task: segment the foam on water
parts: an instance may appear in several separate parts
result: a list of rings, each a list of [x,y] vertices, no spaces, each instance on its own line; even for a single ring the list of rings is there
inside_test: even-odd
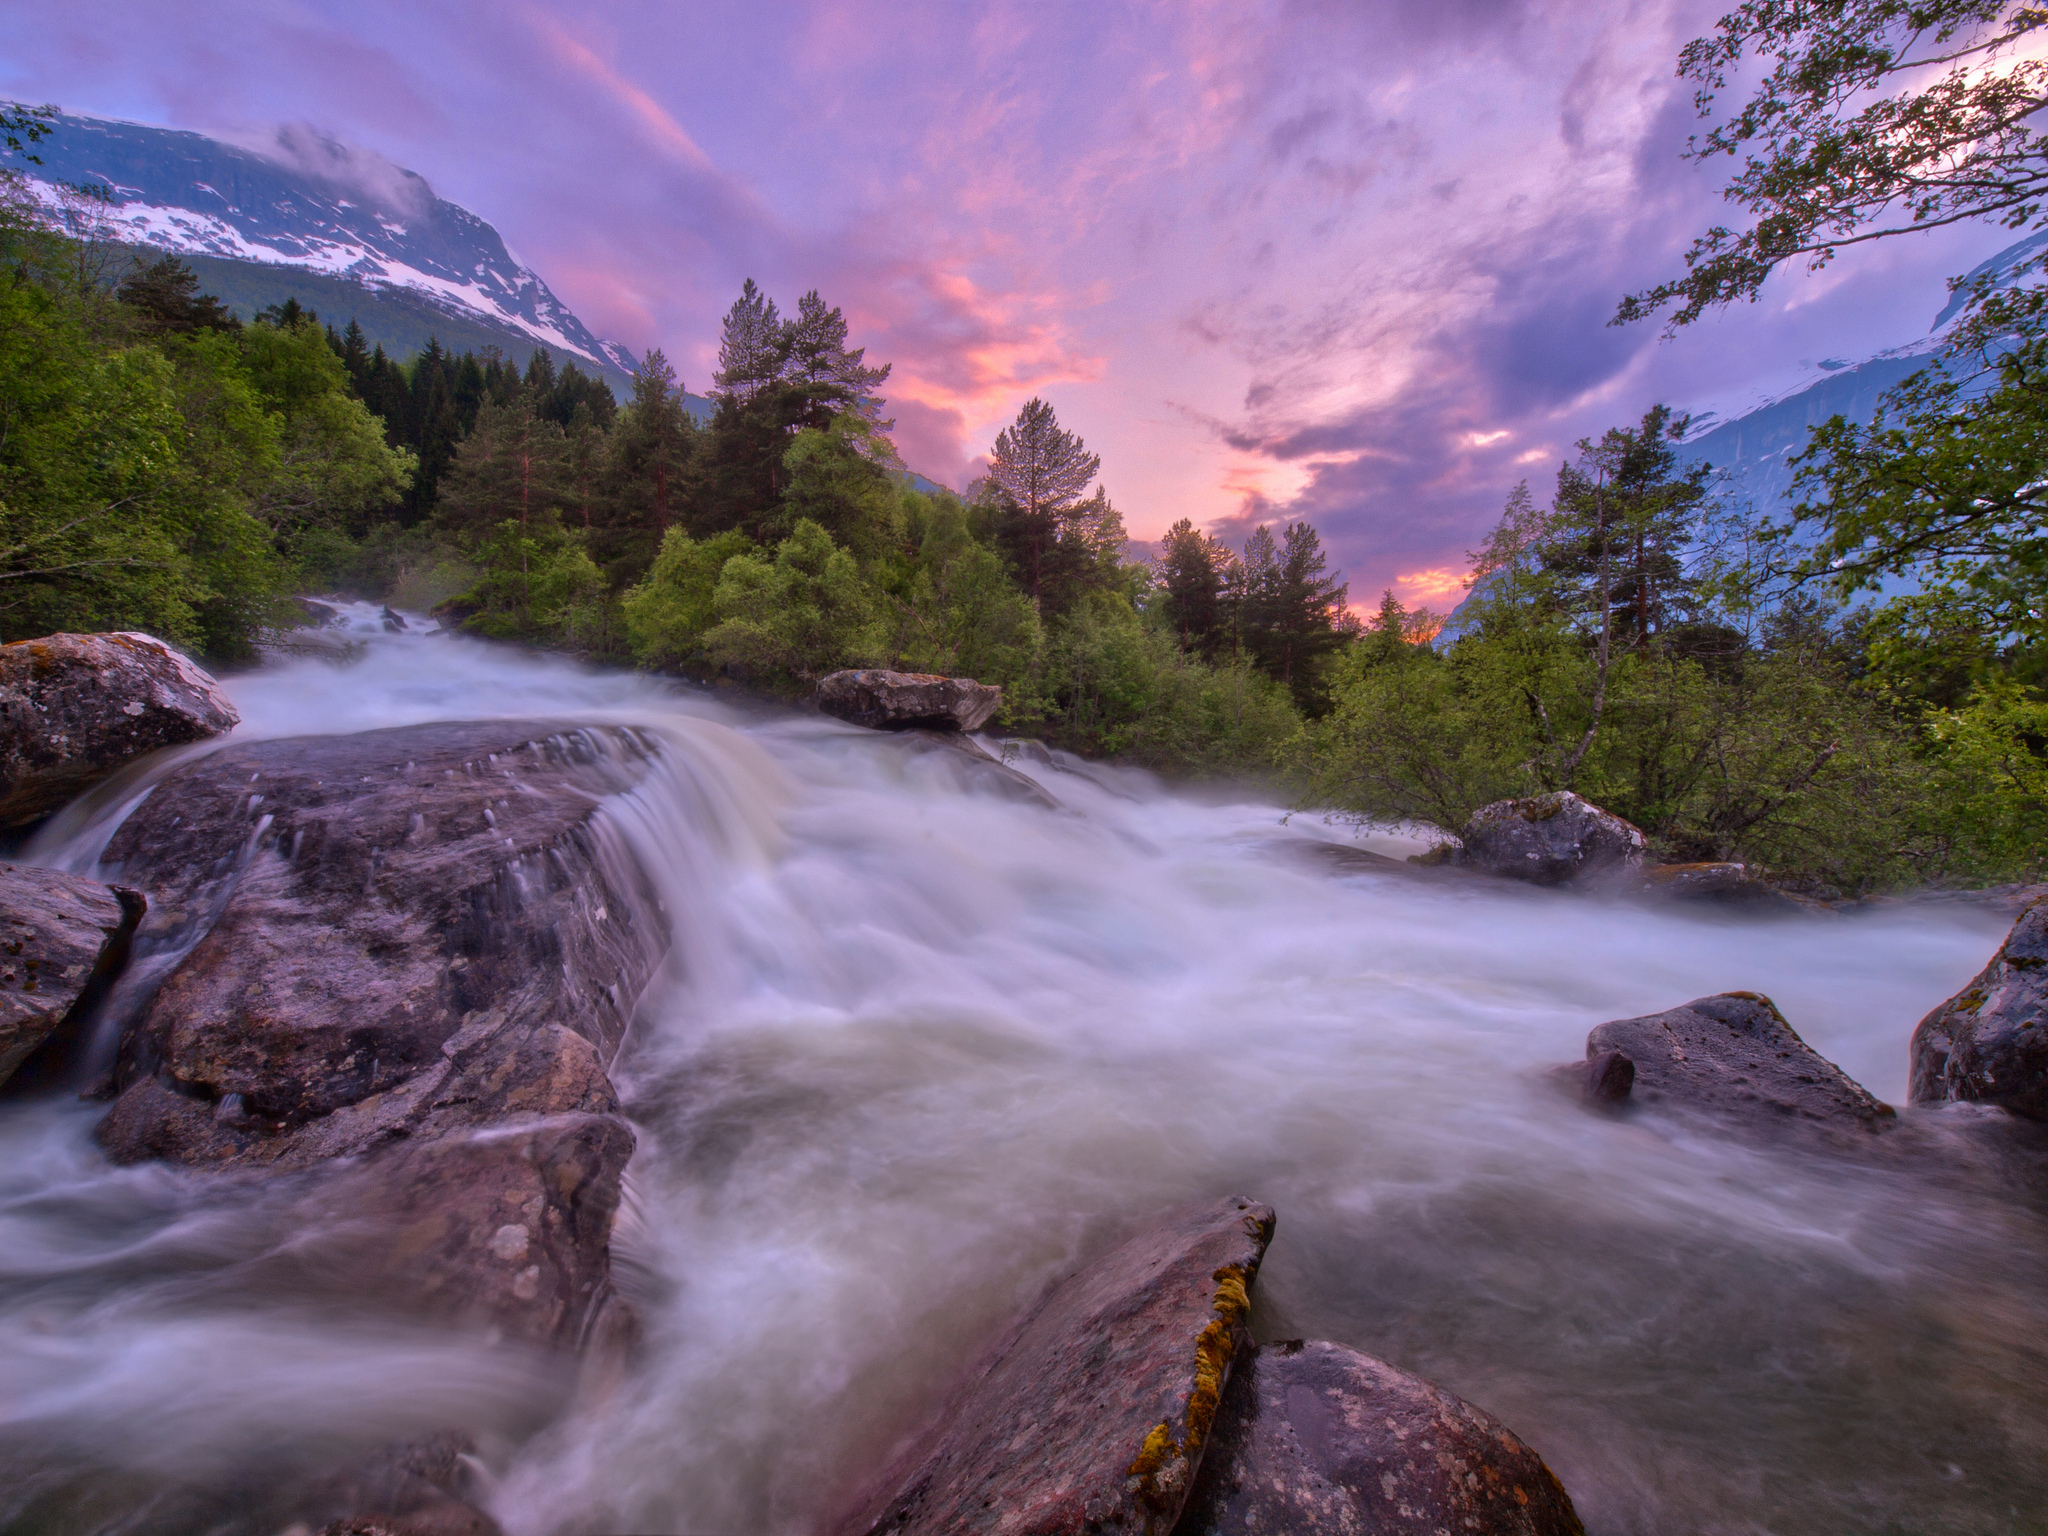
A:
[[[1001,1323],[1128,1222],[1189,1198],[1249,1193],[1280,1211],[1253,1323],[1263,1337],[1333,1337],[1424,1373],[1500,1415],[1551,1459],[1595,1532],[2003,1530],[2048,1504],[2042,1214],[1820,1156],[1761,1152],[1656,1123],[1581,1116],[1540,1084],[1541,1067],[1580,1056],[1590,1026],[1736,987],[1770,993],[1809,1041],[1884,1098],[1902,1100],[1911,1025],[1984,963],[2004,925],[1986,916],[1925,910],[1838,920],[1712,920],[1543,893],[1336,873],[1306,845],[1352,836],[1268,804],[1175,794],[1139,773],[1016,757],[1062,804],[1058,813],[976,792],[944,759],[814,717],[727,709],[700,690],[436,636],[388,632],[360,607],[354,658],[296,657],[229,681],[247,738],[496,716],[631,721],[665,742],[659,770],[606,808],[607,831],[654,874],[678,941],[614,1072],[640,1136],[616,1251],[648,1338],[644,1369],[621,1391],[525,1440],[507,1401],[533,1394],[536,1363],[381,1320],[232,1305],[251,1251],[292,1241],[205,1178],[166,1168],[106,1169],[88,1143],[92,1106],[0,1106],[0,1328],[43,1341],[11,1361],[1,1439],[83,1457],[68,1426],[108,1425],[95,1455],[139,1477],[175,1446],[210,1466],[241,1467],[459,1412],[506,1428],[488,1457],[496,1512],[511,1531],[797,1532],[901,1435]],[[139,781],[47,836],[36,857],[89,864]],[[195,1391],[210,1364],[242,1391]]]

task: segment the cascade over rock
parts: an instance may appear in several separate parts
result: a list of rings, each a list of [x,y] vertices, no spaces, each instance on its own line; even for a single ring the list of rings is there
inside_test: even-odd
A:
[[[2026,908],[1989,964],[1962,991],[1923,1018],[1912,1036],[1910,1098],[1913,1103],[1972,1101],[1998,1106],[2031,1120],[2048,1120],[2048,898]]]
[[[239,723],[239,716],[210,676],[161,640],[140,633],[57,634],[0,646],[0,830],[25,825],[45,817],[89,786],[147,752],[222,735]]]
[[[1731,992],[1698,999],[1660,1014],[1607,1022],[1590,1031],[1586,1047],[1589,1064],[1617,1052],[1632,1066],[1630,1095],[1637,1101],[1680,1113],[1700,1113],[1741,1129],[1761,1133],[1794,1132],[1860,1136],[1889,1128],[1896,1114],[1806,1044],[1768,998],[1749,992]]]
[[[1053,1289],[995,1349],[931,1436],[881,1479],[882,1493],[839,1529],[876,1536],[965,1536],[982,1531],[1010,1536],[1060,1536],[1087,1530],[1166,1535],[1172,1531],[1188,1493],[1235,1357],[1247,1346],[1248,1291],[1274,1227],[1272,1209],[1239,1196],[1165,1217]]]
[[[1483,1532],[1487,1536],[1583,1536],[1584,1529],[1563,1486],[1536,1453],[1493,1417],[1422,1379],[1335,1343],[1294,1341],[1246,1351],[1231,1379],[1177,1536],[1357,1536],[1436,1536],[1440,1532]]]
[[[550,1351],[617,1357],[638,1331],[610,1284],[610,1232],[633,1139],[606,1073],[640,993],[667,949],[668,935],[647,876],[600,813],[601,798],[636,785],[659,748],[636,730],[513,722],[428,725],[231,746],[170,772],[114,835],[102,862],[149,891],[151,908],[136,941],[142,976],[168,973],[123,1035],[114,1077],[121,1093],[97,1133],[116,1161],[154,1157],[221,1168],[313,1169],[298,1185],[305,1231],[323,1233],[318,1273],[405,1314]],[[393,1465],[452,1469],[366,1483],[345,1466],[312,1481],[294,1506],[318,1521],[351,1509],[336,1530],[495,1531],[466,1499],[459,1455],[428,1456],[437,1440],[392,1447]]]
[[[821,711],[864,727],[892,730],[910,728],[973,731],[985,724],[1001,705],[1001,689],[971,679],[870,669],[835,671],[819,681],[814,698]]]
[[[1642,867],[1645,841],[1642,831],[1568,790],[1528,798],[1496,802],[1476,810],[1461,833],[1461,863],[1493,874],[1543,885],[1596,882],[1634,877]]]
[[[0,864],[0,1084],[4,1084],[38,1047],[69,1022],[90,987],[106,980],[125,952],[127,939],[143,908],[140,896],[131,891],[117,890],[85,877],[37,867]]]

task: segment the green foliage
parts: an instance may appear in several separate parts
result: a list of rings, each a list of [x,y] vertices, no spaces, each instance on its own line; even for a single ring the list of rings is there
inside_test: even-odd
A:
[[[713,660],[785,686],[801,684],[833,669],[870,664],[882,654],[880,600],[854,560],[818,524],[802,519],[769,558],[767,551],[739,554],[725,561],[713,593],[713,610],[718,622],[703,638],[704,649]]]
[[[1284,689],[1239,657],[1214,667],[1184,653],[1169,630],[1144,622],[1123,597],[1096,593],[1061,618],[1049,638],[1044,684],[1051,703],[1049,722],[1053,738],[1080,751],[1120,757],[1165,770],[1186,773],[1244,773],[1271,769],[1283,744],[1299,729],[1300,720]]]
[[[672,528],[664,537],[648,577],[628,591],[621,601],[622,617],[633,655],[644,667],[671,668],[681,666],[703,652],[703,639],[718,620],[713,599],[721,572],[729,559],[753,551],[756,545],[734,529],[700,541],[692,539],[682,528]]]
[[[2048,23],[2048,14],[2028,0],[1747,0],[1720,20],[1715,35],[1687,44],[1678,71],[1696,84],[1699,114],[1712,119],[1732,74],[1756,80],[1748,101],[1688,145],[1688,159],[1742,158],[1723,195],[1754,217],[1749,229],[1710,228],[1686,256],[1687,274],[1623,300],[1617,320],[1641,319],[1677,299],[1672,327],[1690,324],[1712,307],[1755,296],[1769,274],[1790,259],[1820,268],[1842,247],[1981,218],[2019,229],[2037,221],[2048,182],[2048,139],[2036,117],[2048,99],[2048,69],[2034,36]],[[1760,74],[1746,59],[1769,64]]]
[[[502,521],[474,549],[481,574],[469,591],[451,600],[448,606],[463,613],[462,628],[487,638],[558,644],[584,653],[607,650],[614,631],[602,574],[589,556],[580,534],[563,529],[551,515],[534,517],[524,526],[513,518]]]

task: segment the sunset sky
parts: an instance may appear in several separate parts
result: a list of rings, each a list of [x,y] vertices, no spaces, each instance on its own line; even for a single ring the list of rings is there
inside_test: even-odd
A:
[[[1233,539],[1253,522],[1311,518],[1365,604],[1385,585],[1442,609],[1455,602],[1465,559],[1522,476],[1542,496],[1574,439],[1638,416],[1652,402],[1736,410],[1826,358],[1855,359],[1924,334],[1944,297],[1943,280],[2007,242],[1982,227],[1887,246],[1773,283],[1763,299],[1665,343],[1653,327],[1605,327],[1622,292],[1675,270],[1693,233],[1719,216],[1719,172],[1679,160],[1694,116],[1674,58],[1722,7],[1685,4],[1542,5],[1450,0],[1355,4],[912,0],[862,4],[563,4],[275,0],[71,0],[0,10],[0,95],[252,141],[301,124],[411,168],[483,218],[602,336],[667,350],[693,391],[708,387],[720,315],[748,275],[788,306],[812,286],[846,310],[856,339],[896,369],[887,391],[907,462],[956,486],[1024,399],[1042,394],[1103,458],[1103,477],[1137,537],[1185,515]]]

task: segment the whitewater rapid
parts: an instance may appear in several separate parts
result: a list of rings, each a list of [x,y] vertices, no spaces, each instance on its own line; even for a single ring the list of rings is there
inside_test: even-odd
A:
[[[1962,907],[1772,920],[1642,909],[1555,893],[1427,882],[1347,866],[1317,845],[1361,846],[1354,831],[1247,797],[1173,791],[1144,774],[1013,752],[1058,810],[988,794],[946,760],[819,717],[731,705],[702,689],[378,625],[359,608],[350,653],[292,656],[223,681],[244,719],[233,740],[484,717],[631,722],[664,742],[660,768],[604,814],[658,881],[677,941],[612,1072],[639,1138],[614,1249],[619,1276],[646,1329],[644,1367],[607,1398],[570,1409],[549,1363],[362,1313],[313,1312],[245,1295],[240,1276],[297,1235],[244,1182],[162,1166],[110,1169],[89,1140],[100,1106],[46,1097],[0,1108],[0,1490],[0,1529],[144,1530],[152,1479],[251,1479],[349,1446],[458,1420],[491,1424],[476,1462],[514,1536],[575,1532],[802,1533],[844,1479],[885,1452],[993,1331],[1119,1227],[1186,1200],[1242,1192],[1279,1210],[1252,1323],[1260,1338],[1329,1337],[1411,1368],[1496,1414],[1547,1457],[1595,1533],[2036,1530],[2048,1505],[2047,1225],[2038,1203],[1936,1198],[1891,1170],[1579,1113],[1542,1082],[1542,1067],[1581,1057],[1589,1027],[1732,988],[1769,993],[1807,1041],[1884,1099],[1903,1101],[1911,1027],[1985,963],[2006,922]],[[150,775],[105,790],[21,856],[88,870]],[[1399,853],[1413,844],[1383,832],[1361,845]]]

